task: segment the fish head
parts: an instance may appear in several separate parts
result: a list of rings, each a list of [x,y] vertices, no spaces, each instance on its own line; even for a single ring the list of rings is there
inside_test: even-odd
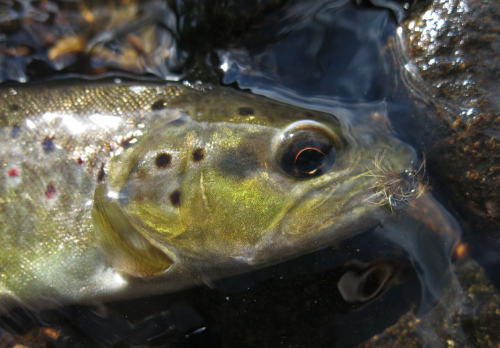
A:
[[[103,243],[115,257],[117,267],[130,273],[161,274],[173,264],[204,270],[215,269],[228,272],[275,263],[304,253],[313,251],[376,226],[391,209],[383,209],[390,204],[391,190],[405,192],[415,189],[406,179],[398,179],[403,173],[411,171],[414,153],[411,148],[390,135],[359,132],[345,125],[332,115],[298,109],[274,103],[255,102],[246,112],[239,106],[221,108],[214,102],[199,111],[181,112],[174,121],[156,120],[145,136],[130,149],[114,159],[105,185],[101,184],[96,192],[94,213]]]

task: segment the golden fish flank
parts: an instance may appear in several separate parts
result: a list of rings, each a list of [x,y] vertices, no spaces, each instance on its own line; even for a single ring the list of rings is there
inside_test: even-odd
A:
[[[3,173],[0,177],[0,305],[4,311],[17,303],[39,308],[65,303],[86,303],[172,291],[260,266],[264,266],[324,247],[331,243],[363,231],[379,223],[392,210],[382,208],[387,203],[408,202],[417,192],[418,183],[407,178],[412,172],[413,150],[395,139],[383,134],[360,135],[330,115],[308,111],[228,89],[205,87],[202,91],[177,85],[156,87],[131,86],[87,87],[6,91],[0,97],[0,162]]]

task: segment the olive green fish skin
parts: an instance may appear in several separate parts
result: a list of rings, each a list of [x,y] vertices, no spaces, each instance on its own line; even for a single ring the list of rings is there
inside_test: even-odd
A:
[[[83,87],[29,90],[7,90],[0,94],[0,208],[0,312],[19,304],[36,308],[45,308],[64,303],[89,303],[173,291],[214,279],[279,262],[364,231],[380,222],[391,210],[383,208],[384,198],[374,192],[389,174],[412,170],[413,149],[385,134],[360,135],[330,115],[308,111],[247,94],[207,86],[197,89],[177,85],[155,87],[131,86]],[[335,161],[319,175],[293,175],[282,167],[281,159],[288,148],[302,138],[329,142],[336,154]]]

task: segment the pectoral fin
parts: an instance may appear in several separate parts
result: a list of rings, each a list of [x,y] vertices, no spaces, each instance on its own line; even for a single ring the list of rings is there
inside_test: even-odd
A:
[[[99,184],[95,191],[92,215],[96,229],[97,237],[100,242],[102,247],[109,259],[113,268],[128,274],[140,276],[148,277],[160,274],[167,270],[174,262],[162,251],[153,245],[135,229],[120,207],[118,202],[108,196],[108,191],[105,184]]]

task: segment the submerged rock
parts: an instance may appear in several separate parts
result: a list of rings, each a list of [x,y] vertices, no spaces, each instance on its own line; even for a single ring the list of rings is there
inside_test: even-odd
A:
[[[400,33],[404,46],[395,50],[404,83],[411,88],[409,97],[417,105],[411,114],[394,116],[393,121],[398,132],[413,140],[413,144],[423,148],[427,158],[429,171],[444,189],[444,194],[455,208],[476,220],[487,220],[487,229],[497,229],[500,221],[500,116],[498,110],[498,94],[500,70],[500,42],[497,35],[500,30],[500,3],[473,0],[434,1],[430,6],[417,8],[403,24]],[[401,92],[396,92],[394,99],[401,98]]]

